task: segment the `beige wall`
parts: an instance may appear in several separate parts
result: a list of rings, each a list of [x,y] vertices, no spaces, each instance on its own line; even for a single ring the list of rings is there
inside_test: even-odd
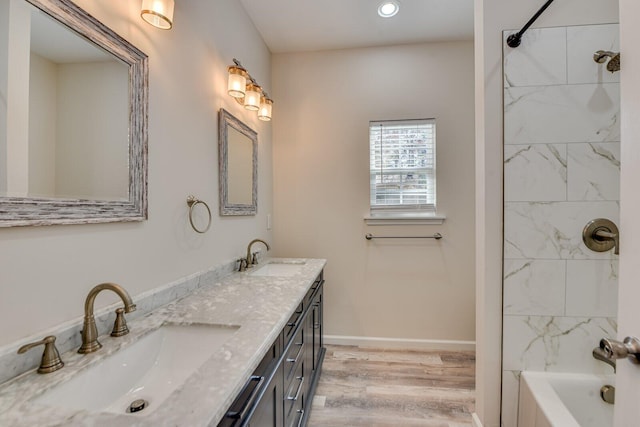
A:
[[[271,124],[259,121],[254,113],[246,112],[226,94],[226,69],[234,57],[240,59],[256,79],[270,91],[270,53],[237,1],[177,1],[173,30],[165,31],[153,28],[139,18],[139,2],[115,2],[111,0],[76,0],[78,4],[149,55],[150,76],[149,137],[149,220],[144,222],[69,226],[29,227],[0,229],[0,346],[82,315],[84,299],[89,289],[100,282],[113,281],[121,284],[134,295],[219,263],[241,256],[251,238],[260,237],[272,242],[271,232],[266,230],[266,216],[272,209]],[[222,106],[259,133],[259,182],[258,215],[244,218],[218,217],[217,112]],[[192,193],[209,204],[214,215],[212,228],[204,235],[197,234],[188,225],[186,197]],[[115,301],[109,296],[101,294],[96,302],[99,307]]]
[[[325,333],[329,335],[427,340],[474,341],[474,222],[473,83],[473,45],[470,41],[294,54],[276,54],[273,60],[274,96],[274,231],[278,256],[327,257],[325,301]],[[369,209],[368,124],[370,120],[421,118],[437,118],[437,157],[438,211],[448,217],[443,225],[399,226],[366,226],[363,220]],[[445,235],[443,240],[364,240],[366,232],[381,235],[414,235],[431,234],[437,231]]]
[[[476,116],[476,233],[477,344],[476,412],[485,427],[494,427],[500,425],[500,374],[502,271],[502,142],[502,31],[508,29],[520,29],[541,5],[539,0],[530,0],[515,2],[508,0],[475,0]],[[534,27],[545,27],[618,22],[617,0],[567,0],[553,3],[536,23]]]

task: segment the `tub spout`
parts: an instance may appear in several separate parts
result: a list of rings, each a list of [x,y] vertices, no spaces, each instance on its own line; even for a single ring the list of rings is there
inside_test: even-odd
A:
[[[614,371],[615,374],[616,370],[616,360],[608,357],[604,350],[599,347],[597,347],[593,349],[592,354],[595,359],[602,361],[613,367]]]

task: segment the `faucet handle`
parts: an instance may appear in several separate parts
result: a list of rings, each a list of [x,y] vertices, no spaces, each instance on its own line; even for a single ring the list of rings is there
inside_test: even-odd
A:
[[[582,235],[583,241],[586,247],[597,252],[603,252],[614,249],[614,254],[619,254],[619,231],[615,223],[608,219],[604,218],[597,218],[586,224],[583,230]]]
[[[252,265],[257,265],[259,263],[258,260],[258,252],[253,252],[252,257]]]
[[[594,238],[602,242],[605,241],[613,241],[614,254],[619,255],[619,234],[616,232],[612,232],[606,228],[604,229],[599,229],[594,232]]]
[[[115,310],[116,318],[114,324],[113,329],[110,335],[114,337],[120,337],[125,335],[129,333],[129,331],[124,314],[125,311],[124,308],[119,308]]]
[[[42,374],[54,372],[62,368],[64,364],[60,358],[59,353],[55,345],[56,336],[48,336],[39,341],[24,345],[18,349],[17,353],[22,354],[35,347],[41,345],[45,345],[40,365],[37,372]]]
[[[640,340],[634,337],[626,337],[623,342],[607,338],[601,339],[599,346],[603,351],[606,357],[612,360],[617,359],[621,359],[629,357],[634,363],[640,363]]]
[[[248,265],[247,266],[247,261],[245,258],[241,258],[236,261],[239,262],[239,266],[238,270],[239,272],[243,272],[247,269]]]

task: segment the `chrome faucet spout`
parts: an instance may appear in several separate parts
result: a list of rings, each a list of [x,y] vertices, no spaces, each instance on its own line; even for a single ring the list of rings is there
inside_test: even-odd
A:
[[[253,262],[251,251],[251,248],[254,243],[263,243],[268,251],[270,248],[269,244],[265,241],[261,239],[253,239],[249,244],[247,248],[246,262],[247,268],[249,268],[256,263]]]
[[[85,306],[84,321],[82,333],[82,345],[78,351],[80,353],[90,353],[95,351],[103,346],[97,340],[98,334],[94,316],[94,305],[95,299],[100,292],[104,290],[110,290],[114,292],[120,297],[124,304],[124,312],[129,313],[136,310],[136,306],[127,292],[122,286],[112,283],[103,283],[94,287],[89,293],[85,301]]]

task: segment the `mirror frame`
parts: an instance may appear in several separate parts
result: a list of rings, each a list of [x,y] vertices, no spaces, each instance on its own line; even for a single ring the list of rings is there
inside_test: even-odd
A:
[[[257,211],[257,133],[227,111],[221,108],[219,112],[219,121],[218,125],[219,137],[219,180],[220,216],[226,216],[249,215],[256,215]],[[229,203],[228,198],[228,130],[231,127],[249,138],[252,142],[252,204],[235,204]]]
[[[148,103],[148,56],[69,0],[25,0],[51,17],[69,28],[83,38],[97,46],[129,66],[129,199],[125,201],[108,201],[85,199],[69,199],[14,197],[0,197],[0,227],[53,225],[54,224],[79,224],[113,222],[140,221],[147,219],[147,151]]]

